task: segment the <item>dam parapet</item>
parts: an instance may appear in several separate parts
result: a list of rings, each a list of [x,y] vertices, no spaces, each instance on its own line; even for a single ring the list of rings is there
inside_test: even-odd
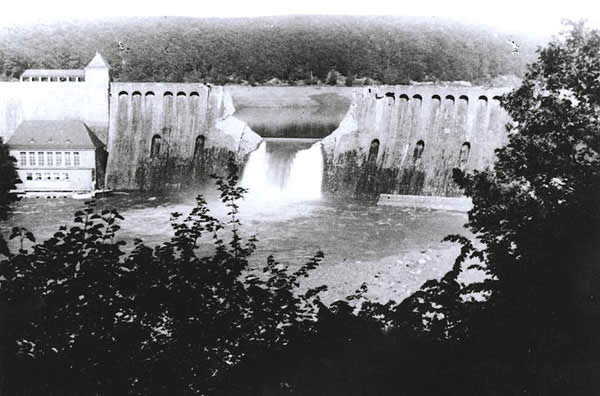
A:
[[[396,194],[446,196],[458,196],[463,195],[452,179],[452,169],[457,168],[464,170],[483,169],[494,164],[495,150],[507,142],[505,125],[511,120],[500,104],[501,95],[509,92],[510,88],[495,88],[428,85],[415,86],[382,86],[365,88],[356,92],[348,112],[336,130],[322,141],[324,157],[324,171],[323,188],[328,194],[362,197],[382,194]]]
[[[219,86],[214,87],[196,83],[111,83],[109,139],[108,143],[109,159],[107,169],[107,184],[110,188],[126,190],[155,190],[189,188],[204,184],[212,174],[222,174],[226,169],[225,165],[231,157],[241,168],[247,160],[249,153],[257,148],[262,139],[243,122],[233,116],[235,111],[231,97],[226,88]]]

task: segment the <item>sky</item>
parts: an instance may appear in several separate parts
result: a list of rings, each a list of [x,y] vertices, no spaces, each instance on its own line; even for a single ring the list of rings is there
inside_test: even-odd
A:
[[[565,18],[575,20],[586,19],[589,26],[600,28],[600,2],[589,0],[452,0],[337,0],[333,1],[319,0],[295,0],[291,2],[282,0],[106,0],[99,1],[65,0],[31,0],[25,3],[11,1],[4,5],[0,18],[0,25],[28,24],[58,21],[62,19],[83,19],[105,17],[132,16],[172,16],[227,17],[263,16],[294,14],[433,16],[492,26],[504,31],[539,36],[550,36],[564,30],[560,20]]]

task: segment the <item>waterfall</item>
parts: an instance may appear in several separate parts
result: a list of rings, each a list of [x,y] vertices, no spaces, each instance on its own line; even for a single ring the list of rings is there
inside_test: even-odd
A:
[[[241,185],[250,190],[259,190],[263,191],[269,187],[266,178],[267,161],[266,148],[266,142],[263,141],[255,151],[251,152],[249,159],[244,170]]]
[[[304,200],[316,200],[321,198],[321,191],[323,172],[323,159],[321,147],[321,143],[317,142],[309,148],[298,152],[294,158],[292,163],[287,191],[293,198]]]
[[[318,142],[306,149],[298,150],[299,143],[306,145],[306,140],[298,139],[269,139],[262,142],[257,149],[251,154],[243,174],[241,185],[249,190],[248,194],[249,198],[264,201],[293,201],[316,200],[321,199],[321,188],[323,169],[323,161],[320,142]]]

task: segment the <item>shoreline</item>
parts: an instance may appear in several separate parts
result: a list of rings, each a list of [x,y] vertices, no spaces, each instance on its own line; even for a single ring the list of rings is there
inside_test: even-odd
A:
[[[302,281],[302,288],[314,287],[325,285],[329,288],[321,294],[322,303],[329,304],[353,294],[363,282],[367,284],[368,289],[364,296],[372,301],[385,303],[391,300],[399,303],[418,290],[428,280],[442,278],[452,267],[460,252],[460,245],[452,242],[440,242],[431,244],[425,249],[405,251],[373,261],[367,262],[360,261],[344,262],[332,265],[321,266],[310,273],[309,277]],[[466,283],[483,280],[484,274],[478,271],[465,269],[473,262],[468,259],[463,265],[464,271],[460,276],[460,281]]]

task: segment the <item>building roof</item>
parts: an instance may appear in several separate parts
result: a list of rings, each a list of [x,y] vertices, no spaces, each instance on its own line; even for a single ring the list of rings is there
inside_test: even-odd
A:
[[[82,121],[76,120],[67,121],[45,120],[30,120],[28,121],[23,121],[17,128],[12,136],[7,142],[9,149],[51,149],[94,149],[103,145],[89,128]]]
[[[73,77],[78,77],[82,78],[85,77],[85,73],[83,69],[26,69],[22,75],[22,77],[66,77],[64,78]]]
[[[96,52],[95,56],[94,57],[86,67],[86,69],[95,68],[99,68],[110,69],[110,67],[108,63],[102,56],[99,52]]]
[[[74,77],[85,78],[85,69],[26,69],[21,76],[22,78],[37,77],[65,77],[63,78]],[[111,69],[108,63],[98,51],[95,55],[93,58],[85,68],[86,69],[96,69],[100,68],[105,69]]]

